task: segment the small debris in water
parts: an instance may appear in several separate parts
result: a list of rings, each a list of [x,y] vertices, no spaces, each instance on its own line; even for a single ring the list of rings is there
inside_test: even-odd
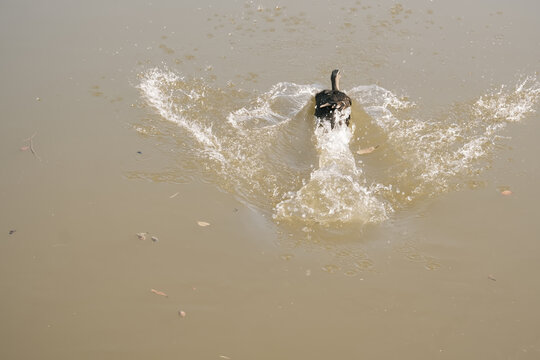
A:
[[[33,145],[33,139],[37,133],[34,133],[32,136],[24,140],[29,142],[29,145],[21,147],[21,151],[23,151],[30,150],[34,157],[40,161],[41,161],[41,159],[37,154]]]
[[[358,270],[352,269],[350,269],[345,271],[342,273],[346,276],[353,277],[358,275]]]
[[[307,269],[305,273],[306,276],[311,276],[311,270],[309,269]]]
[[[158,242],[159,240],[156,236],[152,236],[151,239],[153,242]]]
[[[220,355],[219,357],[226,360],[231,360],[231,358],[227,356],[223,355]]]
[[[178,192],[177,192],[173,194],[169,197],[171,199],[175,197],[180,193]]]
[[[339,266],[337,266],[332,264],[328,264],[322,267],[323,272],[324,271],[330,273],[334,273],[339,270]]]
[[[377,146],[373,146],[366,148],[357,150],[357,154],[364,155],[362,154],[367,154],[371,153],[379,147],[379,145],[375,145]]]
[[[206,227],[210,225],[210,223],[203,221],[198,221],[197,224],[202,227]]]
[[[155,289],[151,289],[151,292],[157,295],[164,296],[164,297],[168,297],[169,296],[165,293],[161,291]]]
[[[9,233],[9,235],[11,235],[15,233],[17,231],[15,230],[10,230]]]
[[[240,210],[238,208],[234,208],[233,211],[233,212],[237,212]]]
[[[137,233],[136,236],[137,236],[139,240],[146,240],[146,235],[149,233],[143,232],[141,233]]]
[[[501,191],[501,194],[505,196],[509,196],[512,195],[512,191],[510,190],[505,190]]]
[[[424,267],[428,270],[436,270],[440,269],[441,265],[439,263],[431,261],[428,261]]]
[[[37,101],[41,101],[41,98],[40,97],[36,97],[35,101],[36,100]]]
[[[186,313],[186,312],[182,310],[178,310],[178,315],[183,318],[185,318],[187,314]]]
[[[491,281],[496,281],[496,278],[492,275],[488,275],[488,279],[493,280]]]
[[[137,154],[142,154],[142,151],[137,151]]]

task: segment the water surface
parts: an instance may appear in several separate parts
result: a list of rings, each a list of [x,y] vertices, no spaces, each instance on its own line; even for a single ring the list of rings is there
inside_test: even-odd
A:
[[[3,170],[0,179],[1,269],[0,356],[7,359],[122,358],[259,359],[395,358],[416,359],[534,359],[540,357],[540,289],[534,276],[540,271],[538,210],[540,169],[537,158],[540,46],[537,1],[460,1],[363,1],[278,3],[270,1],[106,2],[3,2],[1,6],[1,158]],[[313,94],[330,85],[328,76],[335,67],[343,71],[342,88],[353,100],[351,127],[332,130],[316,125]]]

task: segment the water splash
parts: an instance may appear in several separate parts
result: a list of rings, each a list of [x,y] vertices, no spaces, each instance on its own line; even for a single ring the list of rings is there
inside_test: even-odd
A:
[[[518,122],[534,111],[540,97],[540,85],[536,77],[528,77],[513,87],[502,86],[469,103],[456,104],[441,114],[429,115],[417,104],[377,85],[359,86],[346,92],[368,115],[362,130],[369,136],[378,132],[383,137],[383,144],[377,154],[378,158],[387,168],[375,161],[368,165],[350,149],[360,145],[355,137],[355,114],[353,110],[351,128],[338,127],[331,131],[328,126],[318,126],[313,116],[313,96],[321,87],[282,82],[255,98],[229,89],[223,90],[209,86],[201,79],[187,80],[167,69],[153,68],[141,74],[139,87],[143,100],[164,119],[179,126],[179,140],[173,144],[181,149],[176,153],[190,152],[205,171],[204,176],[221,188],[234,194],[248,205],[272,214],[275,220],[329,225],[354,222],[371,223],[384,221],[395,211],[423,197],[436,195],[449,190],[465,179],[473,179],[486,168],[504,129],[508,124]],[[178,172],[182,172],[182,159],[179,159]]]
[[[194,89],[189,89],[184,80],[172,71],[165,69],[154,68],[147,71],[143,76],[139,88],[142,92],[148,104],[159,112],[161,116],[166,119],[177,124],[192,135],[203,147],[206,153],[212,157],[222,162],[226,161],[222,154],[222,146],[220,140],[213,134],[212,127],[187,119],[184,115],[193,105],[198,100],[205,97],[204,91],[198,92]]]
[[[363,222],[379,222],[388,218],[388,213],[392,211],[391,207],[376,197],[375,187],[366,185],[367,181],[361,168],[359,168],[349,146],[353,131],[343,125],[338,125],[331,131],[329,122],[324,122],[321,126],[317,126],[315,133],[316,147],[319,153],[319,166],[311,173],[310,178],[299,191],[287,193],[286,199],[277,204],[274,218],[282,220],[300,219],[307,221],[323,224],[358,221]],[[345,119],[350,114],[344,114]]]
[[[446,191],[463,178],[471,178],[485,170],[489,165],[488,161],[501,137],[501,132],[509,123],[518,122],[533,112],[540,96],[540,84],[535,77],[527,77],[512,88],[503,86],[482,96],[472,104],[459,104],[432,119],[424,120],[417,113],[409,114],[416,107],[414,103],[398,98],[386,90],[376,86],[358,87],[351,91],[353,97],[364,104],[366,112],[371,115],[375,123],[386,133],[389,143],[408,165],[406,169],[396,175],[392,182],[411,188],[409,198],[425,195],[434,195]]]

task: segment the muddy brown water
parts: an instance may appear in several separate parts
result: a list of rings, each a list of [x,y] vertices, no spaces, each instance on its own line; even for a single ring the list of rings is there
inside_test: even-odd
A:
[[[193,359],[394,359],[538,359],[540,355],[540,298],[539,151],[540,45],[537,1],[373,1],[217,2],[203,1],[36,2],[1,2],[0,175],[0,355],[1,359],[117,359],[170,358]],[[352,128],[329,132],[315,126],[312,94],[329,85],[329,74],[334,67],[343,70],[342,87],[353,99]],[[361,155],[356,151],[378,145],[374,152]]]

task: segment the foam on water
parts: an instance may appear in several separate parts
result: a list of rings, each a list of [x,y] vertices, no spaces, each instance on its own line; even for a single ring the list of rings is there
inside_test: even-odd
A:
[[[461,182],[472,179],[488,166],[490,157],[507,124],[520,121],[534,110],[540,96],[540,85],[535,77],[528,77],[513,87],[502,86],[469,103],[454,105],[443,113],[428,116],[418,105],[376,85],[359,86],[347,91],[354,103],[360,105],[369,116],[368,129],[377,129],[386,137],[379,153],[392,161],[391,169],[367,169],[359,156],[353,153],[355,113],[352,114],[352,128],[340,127],[330,130],[328,124],[318,126],[313,115],[313,96],[321,87],[284,82],[274,85],[269,91],[251,99],[206,85],[202,80],[186,80],[168,69],[155,68],[142,73],[139,86],[143,99],[163,118],[178,125],[181,131],[192,140],[184,143],[196,149],[188,149],[208,171],[210,179],[223,189],[230,191],[247,204],[272,213],[275,220],[308,222],[329,225],[335,223],[384,221],[395,211],[421,197],[436,195],[449,190]]]

